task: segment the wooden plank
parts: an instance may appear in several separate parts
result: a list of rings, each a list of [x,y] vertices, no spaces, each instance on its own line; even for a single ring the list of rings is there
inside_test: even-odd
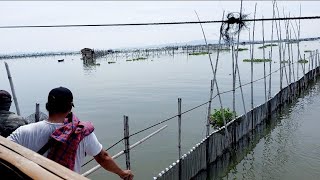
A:
[[[11,141],[1,136],[0,137],[0,145],[4,146],[8,148],[33,162],[44,168],[63,179],[68,179],[85,180],[89,180],[83,176],[72,171],[49,159],[48,159],[37,153],[18,144]]]
[[[54,180],[61,179],[61,178],[44,169],[40,166],[32,161],[31,161],[9,149],[7,147],[0,145],[0,159],[1,159],[13,165],[14,166],[26,175],[33,179],[43,179],[45,176],[45,179],[52,180]]]

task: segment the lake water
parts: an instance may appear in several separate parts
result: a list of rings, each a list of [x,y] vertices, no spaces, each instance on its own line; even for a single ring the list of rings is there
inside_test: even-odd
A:
[[[209,60],[207,55],[199,56],[188,56],[184,54],[177,54],[173,56],[166,55],[151,57],[143,61],[128,61],[124,58],[111,59],[103,58],[96,60],[101,66],[85,66],[79,55],[74,56],[30,58],[6,60],[10,67],[22,115],[27,116],[35,111],[35,104],[40,102],[40,110],[46,113],[45,106],[48,93],[51,89],[60,86],[65,86],[73,92],[75,108],[73,110],[81,120],[94,122],[96,135],[105,148],[109,147],[123,137],[123,115],[129,115],[130,133],[133,133],[177,114],[177,99],[182,97],[182,112],[208,101],[212,74]],[[177,140],[178,142],[177,120],[176,118],[164,123],[169,126],[162,132],[131,151],[131,165],[137,179],[150,179],[178,159]],[[205,127],[207,114],[207,104],[182,116],[182,153],[186,152],[205,136]],[[231,52],[222,52],[220,56],[217,79],[221,93],[232,88]],[[250,58],[249,51],[241,51],[239,55],[239,64],[241,79],[243,84],[250,82],[250,63],[244,63],[241,59]],[[254,83],[254,106],[264,103],[264,81],[262,80]],[[0,75],[1,89],[10,90],[3,61],[0,61]],[[94,179],[117,179],[119,178],[101,169],[88,177]],[[279,91],[279,71],[272,75],[272,95]],[[263,77],[263,63],[254,63],[254,80]],[[243,108],[239,88],[236,92],[236,108],[237,114],[243,114]],[[222,94],[223,106],[232,108],[232,93]],[[318,46],[319,41],[301,43],[301,51],[308,49],[314,50]],[[130,138],[130,144],[135,142],[157,129],[156,127]],[[250,85],[243,87],[247,111],[249,110],[250,100]],[[272,71],[279,69],[278,49],[274,48],[273,60],[277,63],[272,62]],[[124,148],[125,144],[121,143],[110,150],[110,154],[115,154]],[[262,51],[256,44],[255,49],[256,58],[262,58]],[[92,162],[84,168],[83,172],[97,164]],[[124,158],[117,159],[121,166],[125,167]],[[217,97],[213,102],[213,108],[219,107]],[[315,128],[311,124],[305,129],[301,129],[301,132],[308,131],[308,127]],[[65,58],[64,62],[58,63],[57,59]],[[279,131],[279,136],[285,136],[284,132]],[[301,65],[299,72],[300,78],[302,73]],[[115,64],[108,64],[109,61],[115,61]],[[269,64],[265,63],[269,73]],[[216,60],[216,53],[211,56]],[[299,144],[305,141],[301,138]],[[14,105],[10,110],[15,111]]]
[[[320,125],[319,117],[320,103],[320,82],[318,81],[315,85],[300,98],[290,107],[286,108],[279,114],[277,119],[270,125],[266,127],[265,133],[259,140],[251,144],[252,149],[250,149],[241,161],[236,165],[228,167],[231,169],[223,179],[270,179],[293,180],[305,179],[312,180],[319,179],[320,173],[320,134],[317,127]]]

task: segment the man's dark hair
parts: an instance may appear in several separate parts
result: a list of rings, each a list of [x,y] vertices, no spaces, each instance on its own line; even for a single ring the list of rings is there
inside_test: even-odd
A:
[[[10,111],[9,110],[12,102],[10,93],[4,90],[0,90],[0,110]]]
[[[72,92],[68,89],[64,87],[57,87],[59,88],[55,88],[50,91],[48,97],[48,101],[46,104],[46,108],[50,115],[58,113],[65,113],[71,110],[73,106],[73,97]]]

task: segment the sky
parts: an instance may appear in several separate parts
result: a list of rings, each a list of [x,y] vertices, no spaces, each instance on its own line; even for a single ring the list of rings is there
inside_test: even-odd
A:
[[[196,10],[201,20],[221,20],[223,12],[239,12],[240,6],[240,1],[89,1],[12,1],[0,1],[0,26],[17,25],[48,25],[71,24],[93,24],[126,23],[161,22],[184,21],[198,21],[194,11]],[[37,52],[79,50],[85,47],[100,49],[131,47],[137,47],[170,43],[178,43],[204,39],[199,25],[171,25],[169,26],[111,27],[54,28],[0,29],[0,54],[6,54],[26,52]],[[286,15],[299,16],[299,7],[301,3],[302,16],[319,16],[318,9],[320,2],[316,1],[278,1],[278,5],[280,12],[280,16],[283,16],[283,11]],[[244,13],[249,14],[249,18],[253,18],[255,2],[257,4],[257,18],[266,17],[272,17],[272,1],[243,1]],[[319,37],[319,20],[302,20],[301,25],[301,37]],[[207,38],[211,40],[217,40],[219,37],[219,28],[220,24],[205,24],[204,28]],[[255,39],[262,39],[261,21],[255,26]],[[271,22],[265,22],[265,31],[266,39],[270,39],[271,35]],[[248,39],[249,31],[242,31],[240,39]],[[253,29],[252,24],[250,22],[250,29]]]

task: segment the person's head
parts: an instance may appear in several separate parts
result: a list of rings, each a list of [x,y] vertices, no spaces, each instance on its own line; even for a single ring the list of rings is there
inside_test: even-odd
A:
[[[12,102],[10,93],[8,93],[8,92],[4,90],[0,90],[0,110],[10,111],[9,110]]]
[[[46,104],[46,108],[49,113],[49,115],[60,114],[68,114],[71,110],[74,105],[73,104],[73,97],[72,92],[68,89],[64,87],[57,87],[59,88],[55,88],[50,91],[48,97],[48,101]]]

